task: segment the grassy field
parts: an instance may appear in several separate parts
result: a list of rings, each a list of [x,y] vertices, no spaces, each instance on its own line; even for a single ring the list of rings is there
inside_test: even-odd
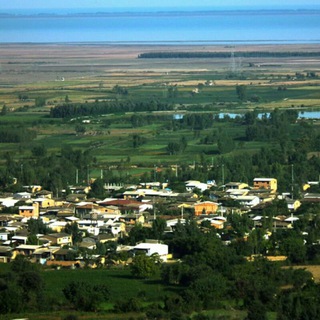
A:
[[[158,301],[160,297],[170,294],[170,289],[161,284],[160,279],[148,280],[141,280],[133,278],[129,269],[112,269],[108,270],[104,269],[85,269],[81,270],[51,270],[43,271],[42,274],[46,284],[48,297],[52,299],[57,299],[62,302],[66,302],[63,295],[62,290],[67,283],[73,281],[85,281],[94,284],[103,284],[107,285],[110,291],[110,304],[106,304],[104,308],[109,309],[111,304],[124,298],[123,294],[125,290],[125,294],[126,299],[143,295],[147,296],[149,302],[154,302]]]

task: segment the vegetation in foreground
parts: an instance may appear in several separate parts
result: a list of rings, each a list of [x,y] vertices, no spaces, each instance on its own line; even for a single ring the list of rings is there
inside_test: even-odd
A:
[[[0,289],[1,305],[0,310],[2,314],[30,314],[32,318],[41,318],[41,312],[50,312],[63,320],[69,314],[80,318],[91,318],[90,312],[96,312],[95,317],[104,316],[108,319],[122,318],[127,314],[137,319],[220,319],[222,315],[226,319],[268,319],[272,313],[278,319],[300,319],[304,318],[317,319],[320,304],[315,301],[319,295],[320,285],[315,283],[311,273],[302,269],[282,268],[282,264],[271,262],[257,255],[255,261],[247,261],[243,255],[246,250],[252,251],[251,246],[259,245],[259,250],[263,250],[263,238],[254,238],[253,233],[247,243],[238,241],[228,246],[224,245],[214,228],[199,226],[192,220],[183,225],[179,224],[172,235],[161,234],[163,241],[167,242],[175,255],[180,257],[179,261],[167,264],[159,262],[156,256],[135,255],[130,268],[118,269],[114,267],[110,269],[105,268],[77,270],[56,270],[44,268],[31,263],[24,256],[18,256],[0,275],[1,285]],[[304,245],[298,246],[292,240],[292,253],[297,258]],[[289,238],[281,243],[279,234],[275,234],[278,238],[278,243],[289,244]],[[113,253],[113,259],[118,254]],[[33,317],[33,313],[40,314]],[[216,310],[212,313],[207,311]]]

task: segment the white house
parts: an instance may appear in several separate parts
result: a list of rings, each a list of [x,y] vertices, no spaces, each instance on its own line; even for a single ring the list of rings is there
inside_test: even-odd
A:
[[[248,207],[252,207],[260,203],[260,201],[259,197],[255,196],[240,196],[236,197],[231,197],[235,200],[239,202],[240,202],[241,205]]]
[[[202,192],[208,189],[208,185],[205,183],[201,183],[200,181],[196,181],[190,180],[191,181],[186,181],[186,189],[188,192],[192,192],[195,188],[199,189]]]
[[[154,254],[158,254],[159,255],[161,260],[165,262],[167,261],[168,249],[168,245],[156,243],[141,243],[133,247],[134,252],[139,251],[145,252],[147,256],[150,256]]]

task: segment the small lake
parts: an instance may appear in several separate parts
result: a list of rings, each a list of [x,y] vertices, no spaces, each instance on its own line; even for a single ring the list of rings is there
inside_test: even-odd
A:
[[[320,119],[320,111],[300,111],[298,114],[298,118],[301,119]],[[219,118],[222,119],[225,117],[230,117],[228,118],[234,119],[237,117],[242,117],[245,115],[242,113],[219,113]],[[268,117],[270,116],[270,113],[259,113],[257,118]]]
[[[298,118],[301,119],[320,119],[320,111],[300,111],[298,114]],[[220,119],[227,117],[234,119],[238,117],[244,117],[244,113],[219,113],[218,115]],[[174,120],[179,120],[183,119],[184,115],[185,114],[174,114],[173,117]],[[270,115],[270,113],[259,113],[258,116],[258,118],[269,117]]]

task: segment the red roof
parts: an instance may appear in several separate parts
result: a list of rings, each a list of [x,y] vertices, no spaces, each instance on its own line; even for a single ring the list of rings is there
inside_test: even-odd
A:
[[[120,199],[116,200],[112,200],[101,203],[100,204],[100,205],[111,206],[128,206],[135,205],[139,206],[143,204],[142,203],[138,201],[132,200],[123,199]]]

